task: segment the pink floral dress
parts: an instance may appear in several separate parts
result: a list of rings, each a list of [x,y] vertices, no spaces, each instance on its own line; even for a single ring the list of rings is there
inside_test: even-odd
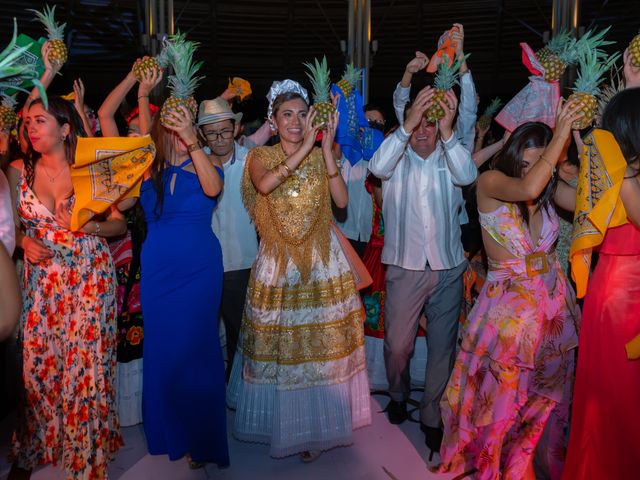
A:
[[[441,450],[442,465],[439,470],[456,472],[477,469],[476,479],[525,479],[543,430],[548,428],[544,459],[549,476],[554,479],[560,477],[564,460],[565,434],[574,369],[574,350],[577,345],[579,314],[574,295],[556,258],[554,248],[558,234],[558,217],[553,209],[543,210],[543,226],[537,245],[533,244],[527,227],[515,204],[504,204],[492,213],[480,213],[480,224],[488,234],[513,255],[514,259],[499,262],[490,260],[487,280],[471,313],[462,336],[462,345],[441,403],[444,426],[444,438]]]
[[[22,348],[25,397],[19,413],[18,428],[14,434],[12,456],[19,467],[29,469],[44,463],[62,464],[68,479],[107,479],[107,463],[122,443],[116,412],[114,381],[116,365],[116,312],[114,268],[107,244],[102,238],[64,229],[57,225],[53,214],[40,202],[23,177],[19,186],[18,213],[28,235],[41,240],[54,252],[54,256],[38,264],[25,263],[23,285]]]

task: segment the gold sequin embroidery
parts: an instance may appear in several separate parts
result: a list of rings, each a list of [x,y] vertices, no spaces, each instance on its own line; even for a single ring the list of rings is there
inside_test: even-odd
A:
[[[254,361],[267,362],[276,362],[281,365],[292,365],[309,362],[322,362],[338,360],[349,356],[358,348],[364,345],[364,335],[362,325],[362,310],[354,310],[341,319],[336,321],[319,324],[310,324],[291,326],[267,325],[259,325],[252,323],[246,318],[243,328],[243,354]]]
[[[288,259],[292,260],[300,272],[303,282],[308,282],[311,270],[313,251],[317,249],[324,264],[328,263],[330,240],[329,226],[331,219],[331,210],[330,197],[325,165],[321,150],[316,148],[304,159],[296,170],[280,185],[268,195],[259,194],[251,181],[249,167],[253,161],[260,161],[267,170],[273,168],[285,159],[284,153],[279,145],[272,147],[261,147],[251,150],[247,158],[243,180],[243,199],[246,207],[256,226],[267,253],[275,258],[280,271],[284,272]]]

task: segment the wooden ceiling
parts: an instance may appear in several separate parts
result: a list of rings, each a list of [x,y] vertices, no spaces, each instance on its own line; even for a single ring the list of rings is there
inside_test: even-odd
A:
[[[205,62],[203,72],[207,77],[197,92],[198,99],[215,97],[224,89],[229,76],[240,76],[252,82],[255,96],[242,107],[256,116],[264,115],[264,96],[272,80],[290,77],[308,85],[301,62],[326,54],[335,80],[339,77],[345,60],[339,41],[347,39],[347,0],[175,0],[176,27],[201,44],[196,57]],[[527,42],[535,49],[542,45],[542,34],[551,28],[552,0],[459,0],[437,1],[405,0],[372,0],[372,38],[378,41],[378,50],[372,60],[370,98],[391,113],[391,94],[413,52],[420,49],[431,55],[440,34],[455,21],[464,24],[466,35],[465,50],[472,54],[469,62],[479,91],[484,100],[499,95],[506,99],[517,92],[526,82],[527,72],[521,63],[520,42]],[[67,22],[66,40],[70,48],[70,60],[52,87],[53,93],[70,92],[72,80],[80,75],[86,83],[88,101],[96,107],[131,67],[134,60],[145,53],[141,41],[143,2],[135,0],[66,0],[48,3],[58,5],[58,19]],[[623,48],[640,27],[640,0],[582,0],[581,25],[603,27],[613,24],[610,37],[618,42],[617,48]],[[17,18],[20,31],[35,37],[42,35],[42,29],[25,8],[41,8],[43,2],[34,0],[0,0],[1,20],[0,41],[6,43],[10,34],[11,17]],[[416,77],[416,86],[427,83],[426,75]]]

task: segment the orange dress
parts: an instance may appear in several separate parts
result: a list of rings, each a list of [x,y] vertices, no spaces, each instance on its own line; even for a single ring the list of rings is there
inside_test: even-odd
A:
[[[624,345],[640,332],[640,230],[630,224],[607,230],[596,268],[589,282],[583,310],[583,316],[579,342],[578,362],[574,393],[568,454],[563,475],[565,480],[638,478],[640,470],[640,414],[638,410],[640,403],[640,360],[628,360]]]

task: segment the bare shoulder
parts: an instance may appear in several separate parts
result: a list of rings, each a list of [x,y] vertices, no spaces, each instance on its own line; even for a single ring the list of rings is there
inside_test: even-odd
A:
[[[495,170],[490,170],[483,173],[478,177],[477,184],[477,191],[476,191],[478,210],[485,212],[489,212],[494,210],[502,203],[488,193],[492,191],[492,187],[505,176],[502,172]]]

